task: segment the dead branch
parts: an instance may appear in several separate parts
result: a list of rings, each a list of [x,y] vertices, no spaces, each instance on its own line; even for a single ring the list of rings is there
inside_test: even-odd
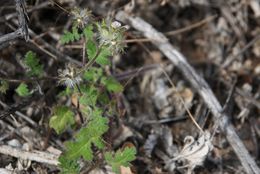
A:
[[[116,18],[121,21],[129,24],[137,30],[142,32],[145,37],[152,40],[153,44],[158,47],[158,49],[164,53],[166,57],[171,60],[176,67],[178,67],[187,79],[198,92],[211,111],[214,116],[215,124],[218,124],[225,135],[227,139],[237,155],[243,166],[245,170],[249,174],[256,174],[260,173],[260,170],[256,164],[254,160],[250,155],[240,138],[238,136],[233,125],[229,123],[228,118],[231,118],[227,114],[223,113],[223,109],[219,102],[210,88],[206,81],[198,75],[194,68],[190,66],[185,57],[170,44],[165,36],[152,27],[152,26],[141,18],[129,16],[129,15],[122,11],[117,13]]]
[[[31,152],[16,148],[14,148],[10,146],[4,145],[0,145],[0,153],[3,154],[8,155],[25,160],[36,161],[36,162],[48,164],[56,166],[58,165],[58,156],[56,155],[51,154],[46,152],[38,151],[35,150],[31,151]]]
[[[12,40],[15,40],[16,38],[23,37],[27,42],[29,38],[28,30],[28,26],[27,24],[29,19],[26,10],[25,5],[25,1],[23,0],[15,0],[16,4],[16,9],[18,14],[19,28],[15,31],[11,33],[4,35],[0,37],[0,45]]]

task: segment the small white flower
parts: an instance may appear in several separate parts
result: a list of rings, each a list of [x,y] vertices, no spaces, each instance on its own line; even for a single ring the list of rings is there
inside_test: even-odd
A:
[[[87,25],[91,20],[92,16],[91,15],[91,11],[87,10],[89,9],[84,9],[75,8],[75,9],[71,11],[73,12],[71,12],[73,16],[73,18],[78,26],[83,27]]]
[[[121,27],[121,23],[117,21],[113,21],[115,22],[112,22],[111,26],[114,28],[118,28]]]
[[[106,21],[102,21],[102,22],[97,24],[98,31],[99,33],[98,37],[99,43],[100,45],[104,45],[109,48],[113,55],[120,52],[123,51],[124,46],[123,42],[124,38],[123,32],[124,34],[125,29],[126,28],[122,27],[120,23],[116,21],[112,22],[108,20]]]

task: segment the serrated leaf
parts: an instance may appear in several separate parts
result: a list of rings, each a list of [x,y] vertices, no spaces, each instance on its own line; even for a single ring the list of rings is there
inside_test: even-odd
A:
[[[97,63],[102,66],[107,65],[111,64],[110,63],[109,59],[108,58],[110,55],[111,57],[111,51],[107,48],[106,47],[102,48],[102,49],[98,56],[96,60],[96,64]]]
[[[74,37],[72,33],[67,31],[65,31],[61,38],[61,42],[62,44],[66,44],[70,42],[74,41]]]
[[[6,92],[9,88],[9,83],[7,81],[3,80],[1,80],[0,83],[0,93],[5,94]]]
[[[43,64],[42,66],[39,62],[39,60],[34,52],[30,51],[28,51],[25,56],[24,62],[27,67],[29,68],[28,72],[27,72],[29,76],[36,76],[38,77],[42,75],[43,71]]]
[[[67,44],[67,43],[75,41],[80,39],[81,36],[78,32],[78,30],[75,26],[74,28],[73,26],[72,31],[73,32],[65,31],[61,38],[61,43],[63,44]]]
[[[75,121],[73,115],[74,115],[72,111],[67,107],[65,106],[59,106],[55,108],[54,109],[54,113],[52,117],[51,118],[49,123],[50,127],[54,128],[57,133],[59,134],[63,132],[67,128],[75,123]]]
[[[79,35],[77,27],[73,27],[72,30],[73,35],[75,40],[79,40],[80,38],[80,33]]]
[[[108,91],[113,92],[122,92],[123,88],[123,87],[115,78],[111,77],[105,78],[107,77],[103,77],[101,81],[102,84],[106,86],[104,87],[106,87]]]
[[[67,150],[64,155],[68,159],[77,159],[81,157],[82,156],[85,160],[90,161],[93,159],[92,145],[94,145],[98,148],[101,149],[104,147],[104,143],[102,137],[102,136],[108,129],[108,119],[104,117],[97,115],[88,123],[87,127],[81,129],[80,131],[76,136],[76,141],[74,142],[67,142],[66,144]]]
[[[83,32],[86,39],[88,40],[92,40],[94,34],[93,31],[93,26],[92,25],[88,25],[88,26],[84,28]]]
[[[87,106],[89,105],[94,106],[96,105],[98,95],[98,91],[94,86],[90,86],[90,87],[85,88],[87,89],[82,90],[83,95],[81,96],[79,101],[80,103],[81,104]]]
[[[59,158],[59,162],[60,162],[59,166],[61,169],[61,170],[60,174],[76,174],[80,173],[80,167],[76,160],[74,160],[68,159],[63,156],[62,156],[60,157]]]
[[[111,152],[106,152],[105,155],[105,159],[108,164],[112,166],[113,173],[114,172],[119,174],[120,172],[120,166],[122,166],[126,167],[130,166],[130,162],[134,160],[135,160],[136,156],[136,149],[134,147],[128,148],[130,147],[127,147],[123,150],[119,150],[114,154]]]
[[[88,81],[90,81],[94,83],[100,78],[103,72],[102,68],[90,67],[92,68],[90,68],[86,71],[84,73],[83,78]]]
[[[96,53],[97,50],[96,45],[93,40],[88,40],[86,46],[86,47],[88,58],[89,59],[91,60],[92,59],[95,57]]]
[[[17,90],[15,90],[18,95],[22,97],[25,97],[30,95],[30,93],[28,87],[25,83],[21,83],[16,89]]]

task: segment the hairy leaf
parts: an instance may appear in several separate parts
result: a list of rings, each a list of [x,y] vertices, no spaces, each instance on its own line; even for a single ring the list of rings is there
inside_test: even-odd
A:
[[[88,40],[92,40],[94,34],[93,31],[93,26],[92,25],[88,25],[88,26],[84,28],[83,32],[86,39]]]
[[[80,103],[81,104],[87,106],[89,105],[94,106],[96,105],[98,95],[98,91],[94,86],[90,86],[85,89],[82,89],[82,91],[83,95],[81,96],[79,101]]]
[[[107,48],[106,47],[102,48],[102,49],[98,56],[96,60],[96,64],[97,63],[102,66],[105,65],[109,65],[110,63],[109,59],[108,58],[110,55],[111,57],[111,51]]]
[[[73,113],[68,107],[64,106],[59,106],[55,108],[54,109],[54,114],[51,118],[49,123],[50,127],[54,128],[57,133],[59,134],[63,132],[66,128],[74,124],[75,123],[73,115],[74,115]]]
[[[84,73],[83,78],[88,81],[91,81],[92,83],[96,83],[97,80],[102,76],[103,72],[104,71],[100,68],[92,67],[90,68],[86,71]]]
[[[87,127],[81,129],[79,133],[76,136],[76,141],[74,142],[67,142],[66,144],[67,150],[64,155],[67,159],[71,159],[71,160],[80,158],[82,156],[85,160],[90,161],[93,159],[92,145],[94,145],[98,148],[101,149],[104,147],[104,143],[102,139],[102,135],[108,130],[108,119],[101,116],[100,115],[100,111],[96,111],[99,113],[95,113],[92,120],[88,123]]]
[[[34,52],[30,51],[28,51],[25,56],[24,62],[27,67],[29,68],[28,72],[27,72],[29,76],[36,76],[38,77],[42,75],[43,71],[43,64],[42,66],[39,62],[39,60]]]
[[[59,163],[60,161],[59,167],[61,168],[61,172],[59,173],[64,174],[76,174],[80,173],[80,167],[76,160],[69,160],[65,158],[63,157],[65,156],[61,156],[60,158],[59,156]]]
[[[17,90],[15,90],[18,95],[22,97],[25,97],[30,95],[30,93],[28,87],[25,83],[21,83],[16,89]]]
[[[113,172],[118,173],[120,173],[120,166],[124,166],[127,167],[129,166],[131,161],[135,160],[136,150],[134,147],[128,148],[130,147],[127,147],[123,150],[119,150],[114,154],[111,152],[106,152],[105,155],[105,159],[108,164],[112,166],[112,168]]]
[[[72,31],[73,32],[65,31],[61,38],[61,43],[63,44],[67,44],[67,43],[79,40],[81,36],[78,32],[78,30],[75,26],[74,28],[73,26]]]
[[[97,50],[96,45],[93,40],[88,40],[86,46],[87,53],[88,55],[88,59],[90,60],[94,58],[96,54]]]

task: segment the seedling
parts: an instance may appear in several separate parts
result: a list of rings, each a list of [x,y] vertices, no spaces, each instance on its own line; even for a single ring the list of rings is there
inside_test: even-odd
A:
[[[71,13],[74,20],[71,32],[66,30],[61,38],[61,44],[68,44],[80,40],[84,42],[85,48],[83,54],[86,58],[87,62],[82,61],[82,67],[71,64],[67,64],[64,69],[57,70],[58,78],[57,84],[65,86],[65,90],[61,93],[69,98],[76,97],[77,103],[75,107],[71,106],[59,105],[55,106],[52,111],[53,113],[48,125],[54,129],[57,134],[61,134],[70,129],[74,130],[75,134],[70,141],[65,142],[66,149],[59,158],[61,173],[68,174],[79,173],[81,169],[79,161],[84,161],[91,165],[95,161],[99,161],[100,167],[109,164],[114,172],[119,173],[121,166],[129,166],[131,161],[135,159],[136,150],[132,147],[119,150],[115,153],[108,148],[103,136],[109,128],[109,117],[116,115],[115,102],[112,93],[122,92],[123,86],[112,76],[106,75],[104,68],[110,65],[110,57],[123,51],[124,46],[123,43],[125,28],[120,25],[120,23],[109,20],[93,21],[92,15],[90,11],[85,9],[74,9]],[[27,69],[27,77],[41,77],[43,74],[43,68],[35,53],[29,51],[25,56],[24,63]],[[26,83],[21,83],[15,91],[22,97],[31,95]],[[76,118],[76,114],[80,115],[81,119],[81,128],[75,131]],[[6,85],[2,81],[2,90],[4,93]]]

